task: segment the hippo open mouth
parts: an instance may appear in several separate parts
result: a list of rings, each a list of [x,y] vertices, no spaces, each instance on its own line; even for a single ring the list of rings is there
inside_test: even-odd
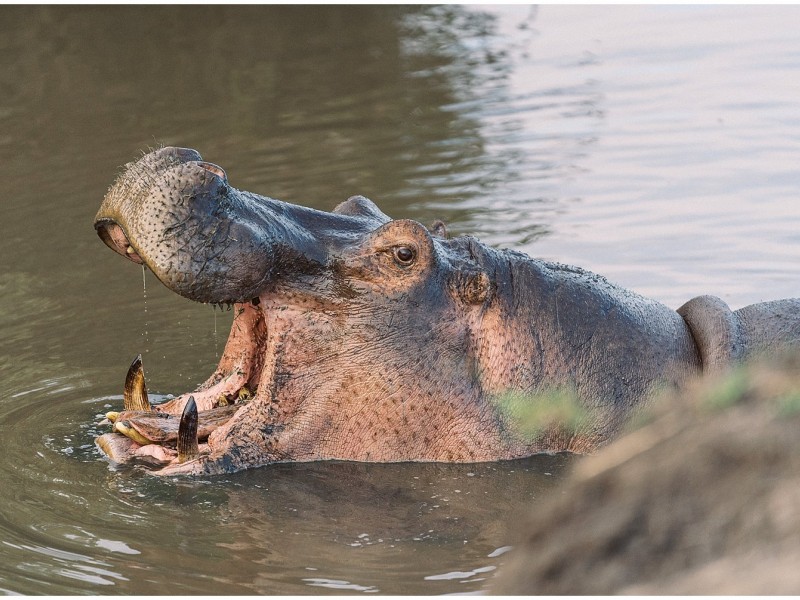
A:
[[[136,456],[161,462],[181,464],[197,458],[209,449],[202,445],[216,429],[225,425],[248,403],[257,392],[262,370],[262,355],[258,351],[264,344],[266,327],[262,313],[258,307],[259,302],[256,298],[248,304],[235,304],[235,318],[221,361],[212,376],[195,391],[154,407],[149,403],[140,354],[135,358],[129,369],[125,382],[123,412],[108,412],[107,417],[113,425],[113,433],[98,437],[98,444],[109,457],[117,461],[124,461]]]
[[[222,168],[204,161],[194,149],[162,148],[129,165],[109,190],[95,219],[95,228],[106,245],[133,262],[147,266],[170,290],[198,302],[231,304],[236,315],[218,368],[200,388],[154,408],[149,405],[140,361],[134,361],[127,380],[125,411],[109,415],[115,430],[98,438],[98,445],[115,461],[146,455],[162,463],[161,474],[227,472],[274,462],[337,459],[363,461],[485,461],[521,457],[544,451],[588,451],[609,439],[631,411],[659,385],[678,385],[696,372],[724,367],[753,353],[781,346],[800,347],[800,300],[756,304],[733,312],[718,297],[698,296],[676,311],[614,285],[583,269],[536,260],[516,252],[489,248],[468,235],[449,239],[442,223],[428,229],[413,220],[392,220],[366,198],[354,196],[327,213],[233,189]],[[554,408],[552,399],[573,398],[567,413],[560,399]]]
[[[378,461],[419,460],[487,460],[496,458],[502,442],[492,407],[479,401],[478,369],[462,346],[470,341],[468,326],[491,295],[488,278],[476,259],[480,251],[468,243],[451,250],[437,247],[433,237],[446,235],[441,223],[429,230],[414,221],[392,220],[366,198],[354,196],[328,213],[289,204],[231,188],[224,171],[188,149],[162,148],[129,165],[108,192],[94,222],[98,234],[109,247],[133,262],[146,265],[168,288],[194,301],[231,304],[236,315],[218,368],[200,388],[154,408],[134,402],[121,413],[111,413],[115,432],[100,437],[97,444],[115,461],[143,455],[168,463],[162,473],[229,471],[275,461],[332,458]],[[226,418],[215,418],[196,454],[180,453],[176,423],[181,413],[186,421],[206,422],[223,408]],[[128,377],[144,382],[140,363],[134,362]],[[138,389],[127,396],[143,396]]]

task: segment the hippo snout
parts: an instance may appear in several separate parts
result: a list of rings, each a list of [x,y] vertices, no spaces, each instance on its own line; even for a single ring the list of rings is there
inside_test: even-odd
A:
[[[252,219],[246,197],[229,186],[226,173],[221,167],[207,162],[194,150],[170,147],[161,149],[129,164],[109,190],[95,218],[95,228],[103,242],[115,251],[136,263],[146,265],[167,287],[188,298],[203,302],[229,302],[240,301],[257,295],[260,284],[273,265],[271,253],[263,248],[265,236],[264,223]]]
[[[135,263],[146,265],[168,288],[189,299],[209,303],[248,302],[282,278],[314,277],[331,259],[389,219],[376,209],[351,211],[358,203],[345,204],[342,212],[329,213],[290,204],[233,188],[221,167],[203,160],[199,153],[189,148],[161,148],[128,165],[107,193],[95,219],[95,228],[106,245]]]

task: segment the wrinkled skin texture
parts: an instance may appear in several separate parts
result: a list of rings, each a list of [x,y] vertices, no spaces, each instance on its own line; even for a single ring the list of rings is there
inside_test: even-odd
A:
[[[200,412],[214,407],[220,395],[235,396],[244,386],[256,393],[227,424],[212,433],[197,459],[177,464],[169,449],[141,447],[118,434],[109,434],[99,443],[116,461],[144,453],[166,463],[160,474],[226,472],[278,461],[337,459],[364,461],[484,461],[516,458],[544,451],[587,452],[608,439],[634,407],[661,385],[678,385],[705,367],[715,369],[748,355],[750,340],[758,351],[778,342],[792,346],[800,340],[797,299],[757,305],[733,313],[716,297],[699,297],[677,311],[610,284],[604,278],[577,268],[535,260],[523,254],[489,248],[470,236],[447,239],[440,224],[430,230],[411,220],[392,220],[364,197],[352,197],[329,214],[233,189],[221,167],[204,162],[194,149],[162,148],[129,165],[109,191],[94,221],[100,237],[116,252],[148,267],[170,289],[197,302],[234,303],[235,319],[222,359],[213,375],[193,394]],[[556,389],[572,389],[590,415],[568,430],[554,423],[534,436],[520,434],[513,415],[501,410],[501,399],[511,391],[535,396]],[[189,393],[155,409],[180,415]]]

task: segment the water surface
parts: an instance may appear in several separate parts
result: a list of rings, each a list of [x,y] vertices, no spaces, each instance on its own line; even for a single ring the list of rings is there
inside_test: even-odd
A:
[[[701,293],[714,293],[736,308],[763,299],[797,296],[800,271],[800,47],[798,7],[593,7],[29,7],[0,7],[0,162],[3,178],[0,260],[0,593],[445,593],[482,591],[506,556],[521,514],[550,492],[571,462],[564,456],[486,465],[368,465],[333,463],[273,466],[216,479],[164,481],[106,463],[93,445],[100,413],[119,407],[125,369],[135,354],[143,352],[150,390],[179,394],[208,376],[227,336],[232,316],[176,297],[148,275],[145,299],[141,269],[108,251],[93,231],[91,218],[121,165],[157,144],[190,146],[226,169],[233,186],[326,210],[353,194],[365,194],[394,218],[444,219],[453,233],[474,233],[491,244],[582,266],[674,307]]]

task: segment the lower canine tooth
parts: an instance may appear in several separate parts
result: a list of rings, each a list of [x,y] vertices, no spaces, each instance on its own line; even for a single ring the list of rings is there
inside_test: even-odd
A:
[[[199,451],[197,435],[198,427],[198,413],[194,397],[190,396],[182,414],[179,426],[177,444],[178,462],[181,463],[194,459],[199,455]]]
[[[127,374],[124,389],[124,411],[131,411],[138,410],[141,411],[151,411],[151,406],[148,399],[141,357],[139,353],[132,363]]]

